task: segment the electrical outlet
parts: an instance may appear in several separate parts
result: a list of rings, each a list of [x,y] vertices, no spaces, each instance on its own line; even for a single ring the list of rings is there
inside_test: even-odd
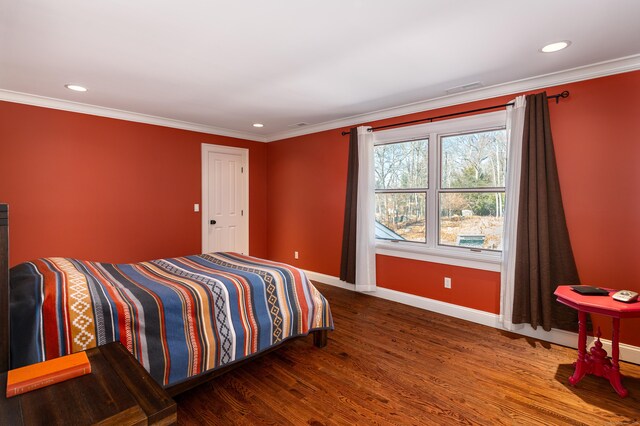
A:
[[[448,289],[451,289],[451,278],[447,277],[445,277],[444,280],[444,287]]]
[[[298,251],[294,251],[294,257],[295,259],[299,259],[299,256]]]
[[[194,212],[199,212],[200,210],[200,205],[198,204],[194,204]]]

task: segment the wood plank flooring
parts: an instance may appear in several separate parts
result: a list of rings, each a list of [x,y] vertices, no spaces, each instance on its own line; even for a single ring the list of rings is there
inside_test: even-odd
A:
[[[377,298],[321,284],[315,284],[331,303],[336,331],[329,333],[328,347],[320,349],[313,346],[311,336],[286,343],[282,348],[240,368],[177,397],[179,424],[252,425],[358,425],[530,424],[577,425],[631,424],[640,423],[640,366],[621,362],[624,383],[631,393],[626,399],[620,399],[605,379],[588,376],[575,388],[567,383],[577,351]]]

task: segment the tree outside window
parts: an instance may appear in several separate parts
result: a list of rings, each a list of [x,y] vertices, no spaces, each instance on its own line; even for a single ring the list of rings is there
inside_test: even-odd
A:
[[[376,145],[374,151],[376,215],[376,238],[389,240],[422,243],[433,245],[461,247],[484,250],[501,250],[505,194],[507,140],[505,128],[453,134],[433,134],[417,139]],[[433,152],[436,164],[429,162],[429,139],[439,141]],[[435,169],[436,185],[429,186],[429,173]],[[429,237],[429,223],[436,222],[437,226],[430,226],[437,234]],[[436,205],[430,214],[429,202]]]

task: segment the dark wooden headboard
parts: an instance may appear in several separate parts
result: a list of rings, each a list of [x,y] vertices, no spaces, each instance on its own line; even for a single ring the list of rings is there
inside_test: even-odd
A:
[[[10,354],[9,337],[9,259],[8,224],[8,204],[0,204],[0,373],[9,370],[9,358]]]

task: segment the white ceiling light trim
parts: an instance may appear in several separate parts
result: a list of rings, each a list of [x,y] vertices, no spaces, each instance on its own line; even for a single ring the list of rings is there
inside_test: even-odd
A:
[[[70,90],[78,92],[86,92],[89,90],[83,86],[78,85],[74,84],[66,84],[65,87]]]
[[[266,142],[266,137],[248,132],[240,132],[232,130],[177,120],[121,110],[87,104],[17,92],[0,89],[0,101],[5,101],[36,106],[79,113],[155,125],[229,137],[261,142]]]
[[[559,85],[565,84],[633,71],[640,70],[640,54],[612,60],[516,81],[474,90],[467,92],[445,96],[428,100],[341,119],[307,126],[302,129],[296,129],[272,134],[267,136],[266,141],[270,142],[313,133],[361,124],[384,119],[390,118],[486,99]]]
[[[565,41],[561,41],[548,44],[541,48],[540,51],[543,53],[552,53],[560,51],[565,49],[571,45],[571,41],[567,40],[563,40]]]

